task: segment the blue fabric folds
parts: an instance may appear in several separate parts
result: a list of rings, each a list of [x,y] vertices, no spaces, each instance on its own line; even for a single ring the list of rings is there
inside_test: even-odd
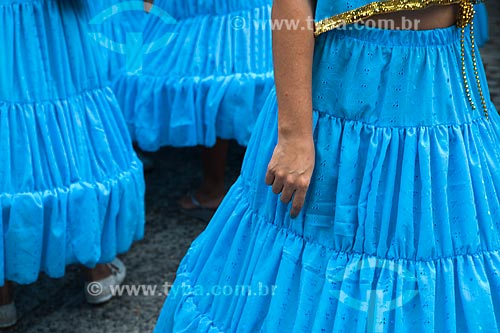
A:
[[[317,39],[313,79],[314,137],[316,148],[316,165],[304,209],[296,220],[289,217],[290,206],[283,204],[264,182],[267,167],[277,140],[277,105],[275,92],[271,94],[259,119],[248,148],[241,174],[205,231],[194,242],[182,262],[157,324],[156,333],[179,332],[498,332],[500,324],[500,119],[493,105],[489,103],[490,119],[484,118],[481,108],[472,109],[464,92],[459,29],[455,27],[428,31],[390,31],[353,26],[351,31],[336,30],[324,34]],[[470,59],[471,41],[467,38],[466,71],[471,78],[474,73]],[[485,96],[489,97],[483,66],[478,64]],[[472,100],[478,105],[480,98],[474,85]]]
[[[215,144],[217,137],[236,140],[243,145],[247,144],[259,112],[273,86],[270,18],[271,0],[237,1],[189,1],[179,2],[157,0],[150,15],[143,12],[141,0],[132,2],[132,8],[109,19],[105,24],[92,26],[94,31],[108,36],[110,40],[123,44],[135,38],[140,47],[128,47],[125,54],[108,50],[110,72],[114,91],[123,110],[131,135],[142,149],[152,151],[166,145],[181,147],[198,145],[211,146]],[[109,0],[101,4],[94,3],[90,6],[93,13],[101,12],[111,5],[123,7],[123,1]]]
[[[476,42],[479,47],[483,47],[489,40],[489,21],[487,9],[485,3],[479,4],[475,6],[475,11],[476,11],[474,19],[474,23],[476,28],[475,34]]]
[[[100,69],[102,62],[98,51],[88,38],[87,24],[89,20],[80,1],[35,0],[29,1],[0,1],[0,47],[2,54],[0,61],[0,221],[2,228],[0,251],[0,283],[9,280],[24,284],[36,281],[41,271],[52,277],[62,277],[67,264],[77,263],[92,267],[97,263],[110,262],[117,254],[127,251],[135,240],[142,238],[144,225],[144,185],[142,165],[135,155],[120,108]]]

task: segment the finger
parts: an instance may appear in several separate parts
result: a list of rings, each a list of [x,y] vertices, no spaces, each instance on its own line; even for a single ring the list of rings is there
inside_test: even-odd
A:
[[[282,192],[284,186],[284,182],[280,179],[279,178],[275,178],[273,183],[272,185],[272,189],[273,193],[278,194]]]
[[[275,177],[273,172],[271,172],[268,168],[267,174],[266,172],[265,183],[268,185],[272,185],[274,183]]]
[[[294,197],[293,198],[291,211],[290,213],[292,218],[296,218],[299,214],[304,205],[306,194],[306,190],[302,189],[295,191]]]
[[[148,14],[151,10],[153,5],[151,4],[153,3],[145,2],[144,3],[144,9]]]
[[[288,204],[292,199],[292,197],[295,191],[295,187],[292,185],[287,185],[285,184],[282,191],[280,198],[280,199],[284,204]]]

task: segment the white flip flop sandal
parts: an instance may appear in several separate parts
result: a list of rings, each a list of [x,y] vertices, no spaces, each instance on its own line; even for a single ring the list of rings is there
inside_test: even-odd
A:
[[[101,304],[108,302],[114,296],[112,292],[111,287],[120,286],[123,282],[125,278],[126,274],[126,268],[122,261],[117,258],[107,265],[111,271],[111,275],[103,279],[96,281],[86,282],[84,290],[85,296],[87,302],[94,305]]]

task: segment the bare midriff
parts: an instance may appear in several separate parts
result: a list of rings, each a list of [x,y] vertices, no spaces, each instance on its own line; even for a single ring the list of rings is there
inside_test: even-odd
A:
[[[385,29],[410,30],[427,30],[450,27],[456,23],[458,12],[458,5],[435,5],[422,10],[412,11],[402,11],[386,14],[382,14],[370,17],[362,22],[364,24],[371,27],[375,27]]]

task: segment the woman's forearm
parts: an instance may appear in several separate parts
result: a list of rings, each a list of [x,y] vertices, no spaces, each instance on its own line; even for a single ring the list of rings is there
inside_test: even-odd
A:
[[[315,0],[275,0],[273,6],[272,17],[275,27],[273,34],[273,53],[279,114],[279,138],[293,139],[306,137],[312,135],[312,72],[314,45],[314,38],[312,20]],[[277,23],[281,23],[283,29],[276,29]]]

